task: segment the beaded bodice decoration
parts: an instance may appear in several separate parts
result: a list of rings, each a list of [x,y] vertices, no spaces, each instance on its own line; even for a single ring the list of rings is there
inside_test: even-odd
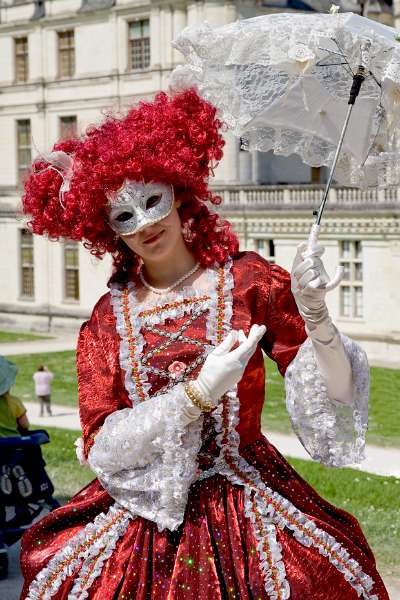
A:
[[[174,306],[177,311],[177,318],[170,317],[164,318],[164,313],[170,311],[170,305],[161,305],[155,309],[143,311],[137,315],[141,322],[141,333],[145,342],[141,358],[142,368],[150,385],[149,393],[152,397],[162,394],[173,388],[178,383],[196,377],[207,355],[213,348],[206,336],[207,332],[207,318],[209,313],[211,297],[205,294],[200,296],[194,297],[190,300],[184,298],[175,302]],[[216,433],[213,419],[211,415],[204,415],[202,434],[202,445],[198,458],[200,469],[206,469],[212,467],[214,457],[219,454],[215,439]],[[150,315],[154,318],[156,314],[160,320],[153,324],[149,319]],[[188,312],[179,317],[178,312],[183,306]]]
[[[161,303],[145,308],[137,302],[134,283],[125,288],[112,290],[114,311],[117,318],[117,330],[121,337],[120,363],[126,373],[125,384],[133,404],[144,401],[149,397],[164,393],[180,382],[196,376],[207,355],[230,328],[230,321],[226,320],[225,285],[225,274],[230,265],[214,270],[209,268],[206,273],[207,290],[197,290],[191,287],[186,287],[179,292],[167,294]]]
[[[196,377],[207,355],[224,337],[231,327],[232,306],[230,292],[232,286],[231,263],[217,269],[208,269],[205,274],[205,289],[199,290],[187,287],[163,297],[162,302],[146,308],[137,302],[134,284],[122,289],[112,289],[114,314],[116,315],[118,332],[121,338],[120,355],[120,363],[125,372],[125,385],[133,405],[166,392],[182,381]],[[215,418],[211,415],[204,415],[201,450],[198,456],[199,468],[202,470],[211,468],[219,451],[216,436]]]
[[[181,381],[196,375],[200,365],[204,362],[208,352],[209,345],[205,338],[205,321],[208,310],[207,301],[210,298],[206,297],[193,300],[193,304],[189,305],[191,312],[175,320],[170,318],[155,324],[147,322],[145,315],[139,313],[139,317],[142,321],[142,327],[141,332],[146,343],[143,350],[142,359],[143,368],[146,372],[148,381],[151,385],[150,391],[151,395],[165,392]],[[162,317],[164,307],[160,305],[159,314]]]

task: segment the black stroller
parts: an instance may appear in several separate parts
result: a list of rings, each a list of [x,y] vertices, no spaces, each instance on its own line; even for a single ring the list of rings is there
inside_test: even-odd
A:
[[[45,470],[45,462],[42,456],[40,445],[50,442],[48,433],[44,430],[34,430],[24,435],[0,438],[0,579],[7,577],[8,567],[7,548],[21,538],[24,532],[36,519],[59,506],[58,502],[53,496],[54,488]]]

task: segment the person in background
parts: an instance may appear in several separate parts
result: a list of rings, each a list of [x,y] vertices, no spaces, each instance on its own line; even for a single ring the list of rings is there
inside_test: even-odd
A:
[[[16,436],[20,433],[25,433],[29,428],[29,422],[26,413],[26,409],[21,400],[15,396],[10,394],[10,388],[14,385],[17,373],[17,368],[15,364],[0,356],[0,437]]]
[[[17,366],[0,355],[0,580],[6,579],[8,574],[8,547],[15,543],[34,520],[38,520],[40,515],[46,514],[60,503],[52,496],[54,488],[45,470],[45,465],[39,444],[49,441],[47,433],[42,430],[31,430],[24,405],[19,398],[11,394],[10,390],[15,383],[17,372]]]
[[[40,365],[37,370],[33,375],[33,379],[35,383],[35,392],[38,399],[40,403],[40,416],[44,416],[44,407],[46,407],[47,414],[50,416],[52,415],[51,408],[51,383],[53,379],[53,374],[47,370],[45,366]]]
[[[24,405],[20,399],[10,394],[10,389],[14,385],[17,373],[17,368],[15,364],[0,356],[0,438],[16,436],[27,432],[29,428],[29,423]],[[0,505],[0,580],[6,579],[8,571],[8,560],[7,547],[3,538],[3,528],[5,516],[5,508]],[[0,454],[0,484],[5,475],[2,463],[2,457]]]

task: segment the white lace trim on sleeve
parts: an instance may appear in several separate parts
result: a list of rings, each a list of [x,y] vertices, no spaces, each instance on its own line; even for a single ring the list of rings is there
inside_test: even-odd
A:
[[[198,467],[197,457],[201,444],[202,416],[190,422],[187,410],[188,400],[181,385],[177,385],[167,393],[150,399],[131,408],[122,409],[108,416],[96,437],[88,457],[88,462],[103,486],[114,499],[134,516],[141,516],[156,523],[160,532],[165,528],[174,530],[182,523],[190,485],[196,480]]]
[[[368,421],[369,377],[369,370],[366,354],[354,341],[342,335],[341,337],[352,368],[353,396],[347,405],[329,398],[326,386],[318,369],[310,338],[306,340],[289,366],[285,375],[286,402],[293,428],[300,441],[312,458],[325,465],[338,467],[361,462],[365,457],[365,437]]]

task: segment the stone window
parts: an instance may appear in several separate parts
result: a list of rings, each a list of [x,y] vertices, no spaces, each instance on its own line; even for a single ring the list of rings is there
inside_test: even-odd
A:
[[[58,71],[59,77],[72,77],[75,72],[75,48],[74,31],[72,30],[66,31],[58,32]]]
[[[72,301],[79,301],[80,297],[79,288],[79,247],[77,242],[73,241],[69,241],[64,243],[64,294],[65,300]]]
[[[29,119],[25,119],[23,120],[17,120],[17,182],[18,186],[22,185],[25,176],[31,164],[31,124]]]
[[[273,240],[269,239],[255,239],[254,242],[255,251],[266,259],[271,263],[275,263],[275,245]]]
[[[61,140],[65,140],[77,137],[77,118],[74,114],[74,116],[63,116],[59,118],[59,136]]]
[[[18,83],[22,83],[27,81],[29,76],[29,69],[28,62],[29,58],[28,49],[28,39],[25,35],[25,37],[19,37],[14,39],[15,59],[15,81]]]
[[[31,232],[25,229],[20,229],[20,257],[21,273],[20,277],[21,287],[21,297],[33,299],[34,297],[34,255],[33,236]]]
[[[143,69],[149,67],[150,63],[150,23],[148,19],[134,21],[129,23],[129,46],[128,50],[129,54],[128,59],[128,66],[129,70]]]
[[[351,318],[359,318],[363,317],[363,273],[362,250],[362,242],[359,240],[344,240],[339,242],[339,249],[340,263],[344,270],[344,276],[339,288],[340,292],[340,316]]]

